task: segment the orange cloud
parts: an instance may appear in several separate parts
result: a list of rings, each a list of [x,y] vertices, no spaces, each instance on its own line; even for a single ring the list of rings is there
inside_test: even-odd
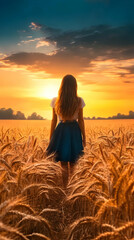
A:
[[[33,30],[37,30],[41,29],[41,26],[40,25],[33,22],[30,22],[32,23],[28,26]]]
[[[36,44],[36,48],[38,48],[44,46],[50,46],[50,43],[49,42],[44,40],[42,40],[38,41],[38,43]]]

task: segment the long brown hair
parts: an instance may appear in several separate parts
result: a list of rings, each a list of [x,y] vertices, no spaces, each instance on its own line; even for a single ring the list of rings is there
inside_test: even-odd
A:
[[[75,112],[77,108],[80,103],[80,99],[77,95],[77,82],[74,76],[71,75],[67,75],[63,77],[58,93],[58,96],[55,103],[55,109],[56,113],[64,118],[68,118],[72,117]]]

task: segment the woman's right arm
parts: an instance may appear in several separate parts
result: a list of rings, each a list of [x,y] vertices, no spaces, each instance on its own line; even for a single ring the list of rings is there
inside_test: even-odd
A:
[[[51,138],[57,123],[57,116],[55,112],[55,109],[53,108],[52,116],[51,125],[50,136],[49,140],[51,140]]]
[[[85,128],[84,120],[83,115],[83,108],[79,108],[78,119],[78,123],[80,127],[82,135],[83,146],[85,147],[86,145],[86,141]]]

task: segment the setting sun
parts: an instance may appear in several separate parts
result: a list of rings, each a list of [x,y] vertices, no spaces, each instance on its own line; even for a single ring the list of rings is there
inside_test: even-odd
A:
[[[53,85],[49,84],[51,85],[46,85],[42,90],[41,88],[38,94],[39,96],[43,98],[52,99],[52,98],[57,96],[58,92],[58,86],[54,85]]]

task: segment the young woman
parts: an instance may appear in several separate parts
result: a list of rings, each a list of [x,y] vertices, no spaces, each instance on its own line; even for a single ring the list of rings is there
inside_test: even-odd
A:
[[[61,162],[61,165],[64,171],[63,176],[63,182],[65,188],[68,181],[68,161],[70,166],[70,174],[72,174],[74,165],[78,158],[84,153],[83,151],[86,144],[85,128],[84,124],[83,113],[83,108],[85,105],[83,98],[77,96],[77,83],[75,78],[71,75],[67,75],[63,77],[59,90],[57,98],[53,98],[51,102],[51,106],[53,109],[53,114],[51,124],[50,137],[50,141],[48,146],[46,150],[47,154],[55,153],[55,160]],[[56,128],[57,120],[57,115],[60,120]]]

